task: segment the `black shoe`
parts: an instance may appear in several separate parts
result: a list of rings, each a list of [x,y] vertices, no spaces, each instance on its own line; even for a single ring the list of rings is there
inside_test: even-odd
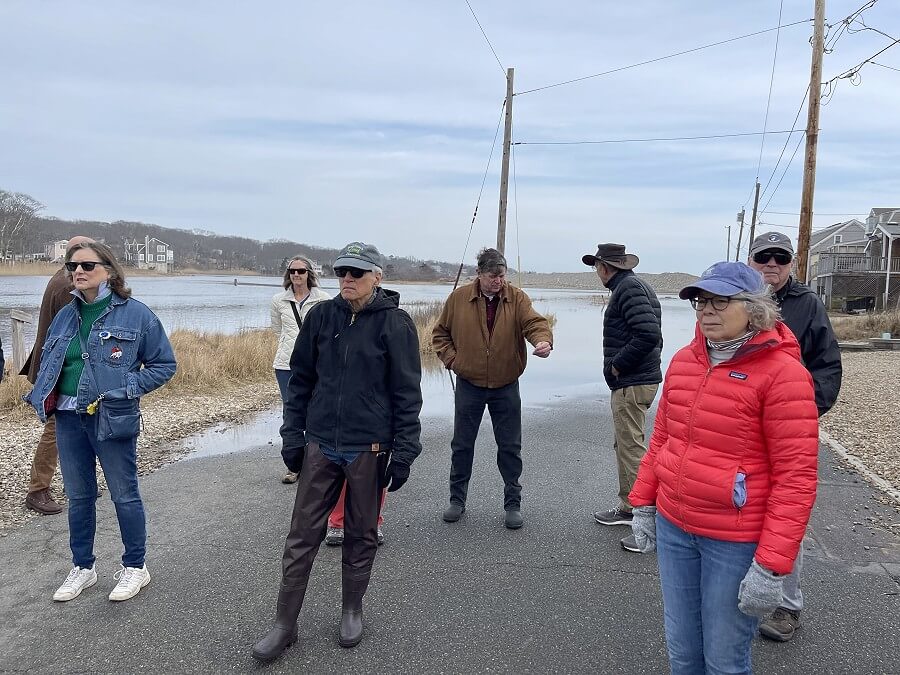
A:
[[[252,656],[256,659],[262,662],[270,662],[277,658],[298,639],[298,633],[296,623],[290,630],[276,625],[260,640],[255,644],[252,650]]]
[[[772,616],[760,623],[759,630],[760,634],[769,639],[781,642],[785,642],[791,640],[794,636],[795,632],[801,627],[800,616],[800,611],[790,610],[784,607],[780,607],[775,610]]]
[[[451,502],[448,508],[443,513],[443,520],[448,523],[453,522],[457,522],[465,511],[465,506],[455,502]]]
[[[618,525],[631,525],[633,518],[631,511],[624,511],[616,508],[603,512],[596,512],[592,515],[598,524],[611,526]]]
[[[517,509],[513,510],[506,510],[505,520],[504,523],[506,528],[511,529],[518,529],[522,527],[524,522],[520,510]]]
[[[357,646],[363,638],[364,629],[362,600],[369,580],[351,579],[342,576],[342,612],[339,630],[339,643],[341,647],[350,648]]]
[[[630,534],[620,540],[621,547],[627,551],[641,553],[640,549],[637,544],[634,535]]]

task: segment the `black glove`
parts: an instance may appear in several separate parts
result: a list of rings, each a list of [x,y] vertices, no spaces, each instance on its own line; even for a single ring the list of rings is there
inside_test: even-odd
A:
[[[387,488],[389,492],[394,492],[401,488],[408,480],[410,473],[410,465],[393,460],[387,465],[386,480]]]
[[[306,446],[283,446],[281,452],[283,460],[288,470],[295,473],[300,473],[302,469],[305,454]]]

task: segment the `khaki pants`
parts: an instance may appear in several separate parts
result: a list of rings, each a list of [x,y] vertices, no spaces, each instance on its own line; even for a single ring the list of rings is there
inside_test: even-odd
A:
[[[50,416],[47,421],[36,448],[31,469],[30,484],[28,494],[49,488],[57,467],[58,457],[58,451],[56,443],[56,421],[55,416]]]
[[[659,384],[632,386],[614,390],[611,396],[611,405],[615,436],[614,446],[618,467],[619,489],[619,509],[630,512],[632,508],[628,496],[635,482],[640,462],[647,449],[645,438],[645,427],[647,411],[652,404],[658,390]]]

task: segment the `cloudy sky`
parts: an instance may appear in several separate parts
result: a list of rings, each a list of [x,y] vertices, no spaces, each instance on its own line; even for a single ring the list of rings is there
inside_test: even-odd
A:
[[[659,62],[536,92],[523,92],[777,26],[781,0],[645,0],[627,3],[469,0],[501,63],[494,57],[464,0],[388,1],[132,2],[3,0],[0,60],[5,66],[0,98],[0,187],[29,193],[47,205],[46,214],[67,218],[146,221],[168,226],[337,247],[355,238],[374,242],[386,253],[456,261],[462,254],[505,94],[504,67],[515,67],[514,138],[515,184],[511,184],[507,252],[527,270],[582,271],[580,257],[601,242],[620,241],[641,256],[643,272],[698,271],[725,255],[726,228],[744,205],[749,218],[756,175],[763,185],[761,228],[797,234],[803,146],[774,190],[802,134],[791,136],[779,169],[769,181],[788,136],[776,135],[761,136],[704,140],[580,145],[531,145],[538,142],[667,138],[790,130],[809,82],[811,21],[781,29],[768,122],[765,114],[776,40],[774,31]],[[900,206],[900,126],[900,44],[861,69],[859,81],[841,80],[822,109],[814,226],[819,228],[877,207]],[[892,42],[874,30],[842,34],[825,59],[823,80],[836,76]],[[499,150],[495,152],[468,252],[495,241],[499,184]],[[868,26],[900,38],[900,2],[881,0],[862,15]],[[811,19],[814,0],[784,0],[781,25]],[[828,0],[829,36],[864,0]],[[806,125],[805,106],[796,127]]]

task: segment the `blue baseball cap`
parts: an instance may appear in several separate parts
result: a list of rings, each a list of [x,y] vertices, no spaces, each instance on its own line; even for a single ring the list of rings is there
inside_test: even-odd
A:
[[[688,299],[696,297],[698,291],[702,290],[723,297],[730,297],[742,292],[756,293],[762,291],[765,287],[765,283],[761,274],[744,263],[723,261],[715,263],[703,272],[699,280],[681,290],[678,296],[682,299]]]

